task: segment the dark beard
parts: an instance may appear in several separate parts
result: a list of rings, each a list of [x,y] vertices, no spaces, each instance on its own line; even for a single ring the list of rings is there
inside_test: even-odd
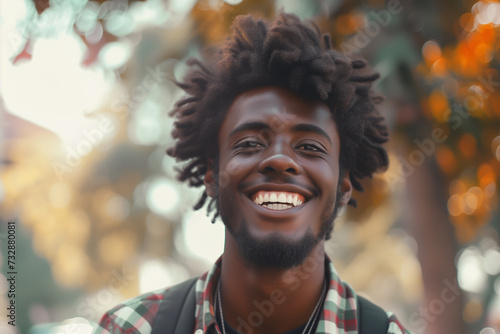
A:
[[[326,236],[330,234],[333,228],[333,224],[338,212],[339,206],[340,193],[338,189],[333,212],[323,218],[319,234],[316,237],[310,227],[301,239],[292,241],[284,239],[279,232],[274,232],[262,239],[256,238],[249,233],[247,222],[243,220],[238,231],[235,231],[226,224],[226,226],[238,245],[239,252],[247,262],[262,268],[273,268],[286,270],[302,264],[307,257],[313,250]]]
[[[264,239],[257,239],[250,234],[247,227],[247,223],[243,221],[239,230],[236,233],[230,232],[235,239],[241,254],[245,260],[252,264],[262,268],[288,269],[300,265],[322,239],[315,237],[311,229],[299,240],[290,241],[285,239],[277,232],[272,233]]]

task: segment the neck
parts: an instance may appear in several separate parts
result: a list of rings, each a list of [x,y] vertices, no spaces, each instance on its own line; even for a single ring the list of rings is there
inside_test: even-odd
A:
[[[324,242],[320,242],[307,257],[302,264],[290,269],[263,268],[253,265],[242,258],[238,251],[236,243],[230,234],[226,232],[226,242],[221,271],[221,292],[224,320],[237,330],[244,333],[283,333],[294,329],[306,323],[310,317],[321,295],[325,278],[324,267]]]

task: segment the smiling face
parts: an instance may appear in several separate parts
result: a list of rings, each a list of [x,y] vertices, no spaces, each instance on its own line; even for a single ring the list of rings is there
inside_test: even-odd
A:
[[[317,244],[323,240],[335,217],[337,207],[346,204],[350,197],[352,187],[347,173],[339,180],[339,162],[340,142],[336,125],[328,108],[324,103],[307,101],[281,88],[273,87],[264,87],[245,92],[234,100],[227,113],[219,132],[219,151],[218,174],[209,169],[205,178],[208,195],[218,196],[220,214],[231,235],[235,239],[240,253],[249,261],[259,265],[288,268],[301,263]]]

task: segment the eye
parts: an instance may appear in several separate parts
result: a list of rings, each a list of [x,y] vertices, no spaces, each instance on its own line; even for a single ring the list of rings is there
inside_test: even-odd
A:
[[[323,152],[325,151],[318,146],[313,144],[301,144],[298,148],[305,151],[316,152]]]
[[[258,149],[263,147],[263,144],[259,143],[261,142],[251,140],[247,140],[242,142],[241,142],[236,145],[235,148],[239,149],[248,150],[253,150]]]

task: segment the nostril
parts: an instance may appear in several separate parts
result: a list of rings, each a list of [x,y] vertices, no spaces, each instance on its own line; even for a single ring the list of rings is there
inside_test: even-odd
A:
[[[275,169],[269,166],[268,166],[264,168],[264,172],[274,172],[275,170]]]
[[[291,157],[283,154],[276,154],[265,159],[259,164],[259,168],[261,172],[266,173],[282,173],[299,174],[301,169],[299,164]]]

